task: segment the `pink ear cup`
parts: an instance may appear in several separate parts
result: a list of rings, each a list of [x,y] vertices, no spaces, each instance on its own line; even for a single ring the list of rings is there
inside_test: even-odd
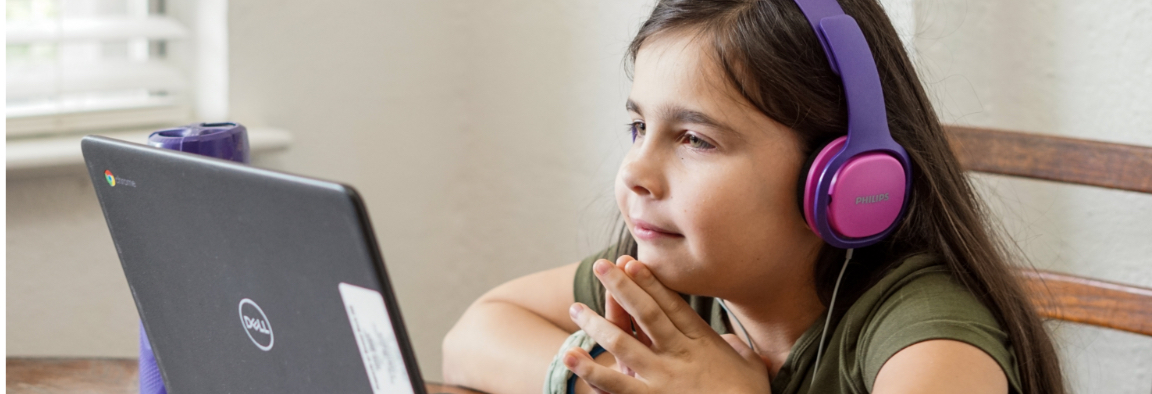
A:
[[[847,140],[847,135],[836,139],[825,146],[816,157],[810,167],[808,172],[803,195],[803,209],[805,220],[809,227],[811,229],[823,238],[824,236],[820,234],[815,225],[812,203],[820,174],[830,161],[841,151]]]
[[[861,238],[881,233],[893,223],[899,215],[903,204],[906,184],[905,173],[901,164],[893,157],[883,153],[866,153],[852,158],[842,166],[831,182],[829,191],[831,196],[827,215],[830,227],[837,233],[850,238]]]
[[[848,160],[833,177],[829,191],[831,197],[827,215],[830,228],[838,234],[851,238],[861,238],[881,233],[895,221],[901,212],[907,185],[904,170],[899,161],[885,153],[867,153]],[[847,141],[847,136],[832,141],[821,150],[810,166],[805,184],[803,207],[804,217],[810,229],[823,238],[828,238],[820,233],[815,223],[814,195],[821,173],[831,160],[840,153]]]

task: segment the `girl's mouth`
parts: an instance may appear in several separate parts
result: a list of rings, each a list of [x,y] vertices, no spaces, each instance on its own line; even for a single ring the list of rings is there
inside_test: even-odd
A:
[[[660,239],[683,238],[683,235],[671,231],[638,219],[633,219],[633,228],[632,233],[635,238],[647,241],[654,241]]]

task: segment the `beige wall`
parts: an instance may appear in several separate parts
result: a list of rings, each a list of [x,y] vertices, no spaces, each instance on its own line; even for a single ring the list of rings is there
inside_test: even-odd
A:
[[[649,0],[550,2],[516,1],[249,1],[230,3],[231,118],[250,125],[289,129],[297,140],[287,153],[258,158],[258,165],[352,183],[364,194],[426,377],[440,378],[440,339],[468,304],[487,289],[516,276],[576,260],[602,246],[612,221],[611,181],[625,147],[623,103],[629,86],[621,67],[622,52],[651,5]],[[1152,146],[1152,66],[1152,4],[1141,0],[1029,2],[941,0],[912,2],[916,20],[900,22],[916,32],[917,59],[945,120],[957,123],[1008,128]],[[8,353],[12,355],[132,355],[135,351],[135,312],[90,185],[79,169],[71,175],[8,181]],[[1010,232],[1039,266],[1151,287],[1152,198],[1127,193],[991,177],[978,177]],[[1065,325],[1057,328],[1078,392],[1145,392],[1152,375],[1152,340]]]
[[[1089,139],[1152,146],[1152,3],[1145,1],[991,1],[943,0],[917,3],[918,67],[934,94],[939,111],[946,122],[976,126],[995,127]],[[1017,180],[1005,177],[979,176],[975,179],[1008,231],[1037,267],[1104,279],[1152,287],[1152,196],[1087,187],[1059,186],[1049,182]],[[1053,324],[1073,390],[1079,393],[1147,393],[1152,376],[1152,338],[1070,324]]]
[[[644,10],[643,4],[620,2],[337,2],[234,2],[230,11],[233,118],[253,124],[272,125],[294,131],[298,142],[281,160],[285,170],[351,182],[364,194],[424,372],[433,380],[440,377],[440,341],[471,301],[501,282],[545,268],[573,262],[605,245],[614,207],[610,189],[617,162],[625,147],[623,102],[629,85],[621,66],[623,51]]]

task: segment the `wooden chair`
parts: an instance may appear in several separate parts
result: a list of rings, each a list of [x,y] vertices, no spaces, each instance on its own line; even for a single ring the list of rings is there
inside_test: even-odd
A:
[[[946,126],[952,147],[964,168],[973,171],[1124,190],[1152,194],[1152,147],[1136,146],[999,130]],[[1120,330],[1152,336],[1152,289],[1044,271],[1023,270],[1021,274],[1030,298],[1042,317]]]

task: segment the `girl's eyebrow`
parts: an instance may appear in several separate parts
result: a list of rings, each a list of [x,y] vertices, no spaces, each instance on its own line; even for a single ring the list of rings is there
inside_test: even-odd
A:
[[[642,113],[639,108],[639,107],[633,100],[629,98],[626,102],[626,110],[640,114],[642,114]]]
[[[702,112],[688,109],[674,104],[664,106],[658,111],[661,117],[680,123],[685,123],[703,125],[734,136],[742,138],[742,135],[727,125],[713,118]],[[643,115],[639,105],[629,98],[626,102],[626,110]]]

